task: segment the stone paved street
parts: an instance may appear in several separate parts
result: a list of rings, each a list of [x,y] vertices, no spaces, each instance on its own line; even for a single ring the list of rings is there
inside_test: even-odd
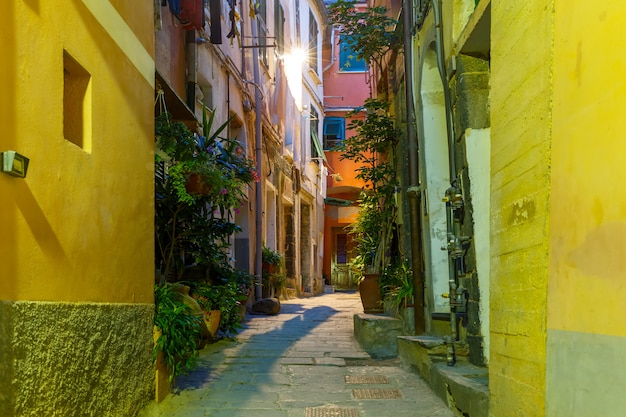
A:
[[[262,417],[360,417],[402,416],[421,417],[450,416],[454,415],[417,374],[403,369],[397,360],[375,361],[361,349],[353,337],[353,314],[362,312],[358,293],[335,293],[314,297],[283,301],[281,313],[277,316],[250,316],[245,327],[235,340],[225,340],[209,345],[201,351],[201,366],[193,374],[179,379],[179,391],[159,404],[152,404],[142,413],[142,417],[165,416],[198,417],[202,416],[221,417],[247,416]]]

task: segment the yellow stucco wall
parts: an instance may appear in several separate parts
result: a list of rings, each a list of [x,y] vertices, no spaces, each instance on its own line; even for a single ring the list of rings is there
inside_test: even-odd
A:
[[[115,415],[134,416],[151,398],[155,389],[152,362],[154,255],[153,232],[153,156],[154,42],[152,2],[134,2],[131,8],[120,1],[86,0],[55,2],[36,0],[12,1],[5,2],[0,19],[0,53],[4,61],[0,68],[0,89],[2,93],[0,151],[15,150],[31,159],[26,179],[0,174],[0,364],[0,415],[8,417],[30,415],[68,416],[81,415]],[[69,141],[64,118],[68,113],[85,125],[84,143]],[[66,73],[78,78],[85,71],[85,100],[72,98],[84,96],[69,88]],[[67,111],[82,101],[84,111]]]
[[[30,166],[27,178],[22,180],[0,174],[0,231],[0,300],[26,300],[152,303],[153,261],[153,53],[152,2],[139,2],[130,9],[104,1],[88,0],[65,2],[26,1],[8,1],[0,18],[0,52],[4,62],[0,69],[0,80],[4,106],[0,114],[0,122],[4,132],[0,137],[0,150],[12,149],[30,157]],[[87,135],[91,144],[83,149],[63,138],[63,87],[64,49],[92,76],[89,89],[91,129]]]
[[[626,295],[626,225],[626,196],[622,184],[626,183],[625,156],[626,151],[624,113],[626,102],[626,60],[622,53],[615,53],[623,46],[626,13],[621,2],[609,1],[600,6],[591,4],[559,4],[556,23],[554,91],[554,119],[552,205],[551,273],[548,327],[558,329],[626,336],[626,314],[612,314],[609,320],[599,320],[597,316],[624,310]]]
[[[490,379],[490,416],[545,416],[546,305],[548,274],[548,232],[551,219],[548,215],[550,174],[552,34],[553,24],[550,2],[534,0],[519,2],[492,0],[491,65],[491,124],[492,128],[491,163],[491,305],[490,322],[491,346],[489,371]]]
[[[622,391],[626,381],[623,353],[626,349],[626,317],[624,310],[626,295],[626,205],[624,160],[626,151],[624,113],[626,102],[626,59],[622,51],[625,39],[626,9],[621,1],[611,1],[596,3],[557,1],[555,5],[554,70],[554,99],[552,155],[551,220],[548,302],[547,414],[551,416],[623,416],[626,402]]]

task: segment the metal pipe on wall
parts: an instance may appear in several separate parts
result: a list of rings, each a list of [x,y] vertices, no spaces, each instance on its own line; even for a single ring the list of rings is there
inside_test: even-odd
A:
[[[447,246],[449,269],[449,277],[450,335],[447,339],[447,364],[452,367],[456,362],[455,345],[459,334],[457,313],[464,312],[464,289],[459,284],[459,276],[464,273],[464,252],[463,245],[469,239],[461,235],[461,223],[464,203],[456,166],[456,143],[453,124],[451,99],[448,76],[445,61],[445,54],[443,40],[443,25],[441,5],[441,0],[431,0],[434,14],[437,63],[443,87],[448,143],[449,171],[451,187],[446,191],[444,199],[446,203],[447,235]]]
[[[445,53],[443,41],[443,26],[441,6],[441,0],[432,0],[436,31],[435,32],[435,39],[437,62],[438,68],[443,86],[445,111],[446,115],[446,124],[448,140],[449,163],[450,171],[450,182],[454,185],[457,179],[457,175],[455,155],[455,141],[454,136],[452,115],[450,91],[448,82],[448,78],[445,63]]]
[[[262,206],[263,202],[262,195],[262,185],[260,181],[255,183],[255,199],[256,203],[255,216],[255,266],[254,271],[256,280],[255,291],[255,298],[258,302],[262,297]],[[254,83],[257,87],[255,90],[255,147],[256,169],[260,177],[262,172],[262,113],[261,115],[262,108],[261,103],[262,99],[259,85],[260,81],[258,48],[253,46],[253,63],[252,61]],[[251,20],[251,33],[253,41],[258,46],[258,39],[256,13],[254,13],[255,19]]]
[[[422,215],[421,210],[421,193],[419,187],[419,153],[416,129],[416,122],[414,101],[414,92],[412,70],[413,64],[412,37],[412,0],[403,0],[403,33],[404,61],[406,105],[406,126],[409,155],[409,182],[407,192],[408,196],[410,221],[411,261],[414,296],[414,312],[415,334],[421,334],[425,331],[424,286],[422,271],[423,267],[423,255],[420,224]]]
[[[197,55],[196,30],[185,30],[186,56],[186,75],[185,79],[186,83],[186,103],[190,110],[195,113],[195,91],[197,79]]]

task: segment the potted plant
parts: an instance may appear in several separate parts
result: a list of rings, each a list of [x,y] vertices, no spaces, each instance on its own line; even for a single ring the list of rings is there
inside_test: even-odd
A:
[[[282,256],[279,252],[268,247],[263,244],[262,251],[262,263],[264,272],[273,273],[277,270],[280,265],[282,260]]]
[[[356,1],[338,0],[329,6],[329,17],[331,22],[341,27],[342,39],[354,52],[357,58],[367,62],[370,69],[369,81],[381,94],[382,99],[374,98],[367,99],[361,108],[352,113],[365,112],[365,118],[354,118],[347,127],[356,134],[343,141],[337,149],[342,152],[341,159],[348,159],[358,164],[356,178],[364,181],[366,185],[359,199],[359,212],[356,222],[348,229],[357,243],[357,263],[359,289],[366,312],[381,312],[384,287],[378,279],[397,251],[396,229],[396,216],[395,195],[398,184],[396,174],[395,151],[399,134],[390,111],[388,77],[385,72],[386,63],[395,61],[393,56],[403,44],[395,29],[398,22],[389,16],[389,11],[385,6],[355,7]]]
[[[193,313],[192,307],[185,303],[180,290],[177,286],[169,284],[155,286],[155,326],[158,330],[158,336],[154,345],[153,360],[158,368],[162,364],[169,373],[168,382],[173,385],[177,376],[188,373],[197,366],[197,348],[202,336],[202,322],[200,317]]]
[[[244,189],[250,182],[258,180],[253,161],[246,156],[236,140],[219,136],[226,126],[227,122],[214,129],[214,111],[208,117],[206,107],[203,112],[203,124],[202,135],[194,134],[182,123],[173,121],[168,113],[162,113],[157,117],[155,131],[157,146],[160,150],[155,159],[155,236],[160,283],[181,280],[187,265],[207,269],[229,263],[228,251],[232,234],[241,230],[233,221],[234,215],[244,198]],[[189,178],[202,178],[198,181],[204,190],[195,191]]]
[[[221,286],[214,285],[210,285],[205,282],[194,283],[192,288],[191,295],[199,304],[203,311],[203,318],[211,338],[214,339],[217,335],[220,323],[222,304],[222,291]]]
[[[397,256],[388,266],[384,268],[382,273],[379,279],[379,283],[382,289],[385,305],[385,313],[393,316],[399,316],[403,310],[412,305],[413,301],[413,289],[412,272],[408,260]]]
[[[353,120],[348,127],[356,132],[354,136],[345,140],[341,147],[341,159],[349,159],[359,164],[356,177],[365,181],[366,185],[359,198],[359,210],[356,221],[348,229],[357,244],[356,249],[357,264],[359,268],[359,289],[366,313],[382,313],[382,303],[381,286],[378,281],[378,277],[386,266],[393,251],[396,212],[395,195],[397,184],[394,151],[398,132],[389,113],[389,104],[373,99],[367,99],[362,110],[366,112],[366,118]]]
[[[262,252],[262,259],[263,269],[262,273],[263,283],[263,297],[277,297],[282,293],[286,285],[286,277],[282,270],[283,257],[281,253],[263,245]]]

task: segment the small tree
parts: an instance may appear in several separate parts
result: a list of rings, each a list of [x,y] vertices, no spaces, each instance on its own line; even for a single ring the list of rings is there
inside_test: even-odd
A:
[[[207,118],[205,108],[203,120],[203,135],[194,135],[183,123],[171,121],[170,114],[164,113],[157,117],[155,133],[160,152],[155,159],[157,173],[162,170],[162,175],[155,178],[155,233],[158,263],[163,280],[178,281],[183,271],[185,258],[190,258],[192,263],[202,264],[207,267],[228,264],[229,260],[225,249],[229,247],[229,237],[241,229],[233,221],[233,211],[237,210],[244,198],[244,187],[257,179],[253,161],[245,157],[238,143],[232,139],[219,137],[229,121],[213,129],[213,113]],[[188,180],[195,174],[206,187],[206,192],[197,193],[188,189]],[[165,160],[165,171],[160,167]]]
[[[389,16],[389,11],[385,6],[358,7],[356,1],[339,0],[329,7],[330,21],[339,26],[342,40],[355,53],[356,58],[364,60],[370,65],[371,69],[383,79],[382,99],[368,99],[360,110],[366,113],[365,119],[353,119],[347,127],[356,133],[340,145],[341,159],[348,159],[359,164],[356,178],[364,180],[367,185],[362,191],[359,201],[359,212],[356,223],[352,224],[350,230],[357,244],[356,266],[362,271],[367,270],[380,272],[389,264],[389,258],[397,252],[396,225],[396,206],[395,195],[398,184],[395,151],[399,134],[390,111],[389,92],[385,75],[387,58],[401,47],[401,38],[396,31],[397,21]],[[369,83],[376,81],[370,77]]]
[[[358,163],[356,178],[364,180],[367,184],[359,199],[359,211],[356,222],[350,227],[357,243],[357,265],[364,269],[378,270],[387,264],[385,259],[392,241],[396,214],[395,195],[397,185],[395,159],[394,155],[398,132],[389,113],[389,103],[369,98],[360,111],[366,111],[365,119],[353,119],[349,126],[356,134],[346,140],[338,147],[342,152],[340,159],[348,159]]]
[[[339,0],[328,7],[329,19],[332,23],[340,26],[342,42],[355,52],[356,58],[366,61],[370,67],[374,67],[377,73],[382,75],[384,71],[384,60],[389,51],[397,51],[401,45],[401,39],[395,30],[398,21],[388,16],[389,10],[383,6],[377,6],[362,8],[356,7],[357,1]],[[387,87],[385,86],[385,98],[388,99]]]

